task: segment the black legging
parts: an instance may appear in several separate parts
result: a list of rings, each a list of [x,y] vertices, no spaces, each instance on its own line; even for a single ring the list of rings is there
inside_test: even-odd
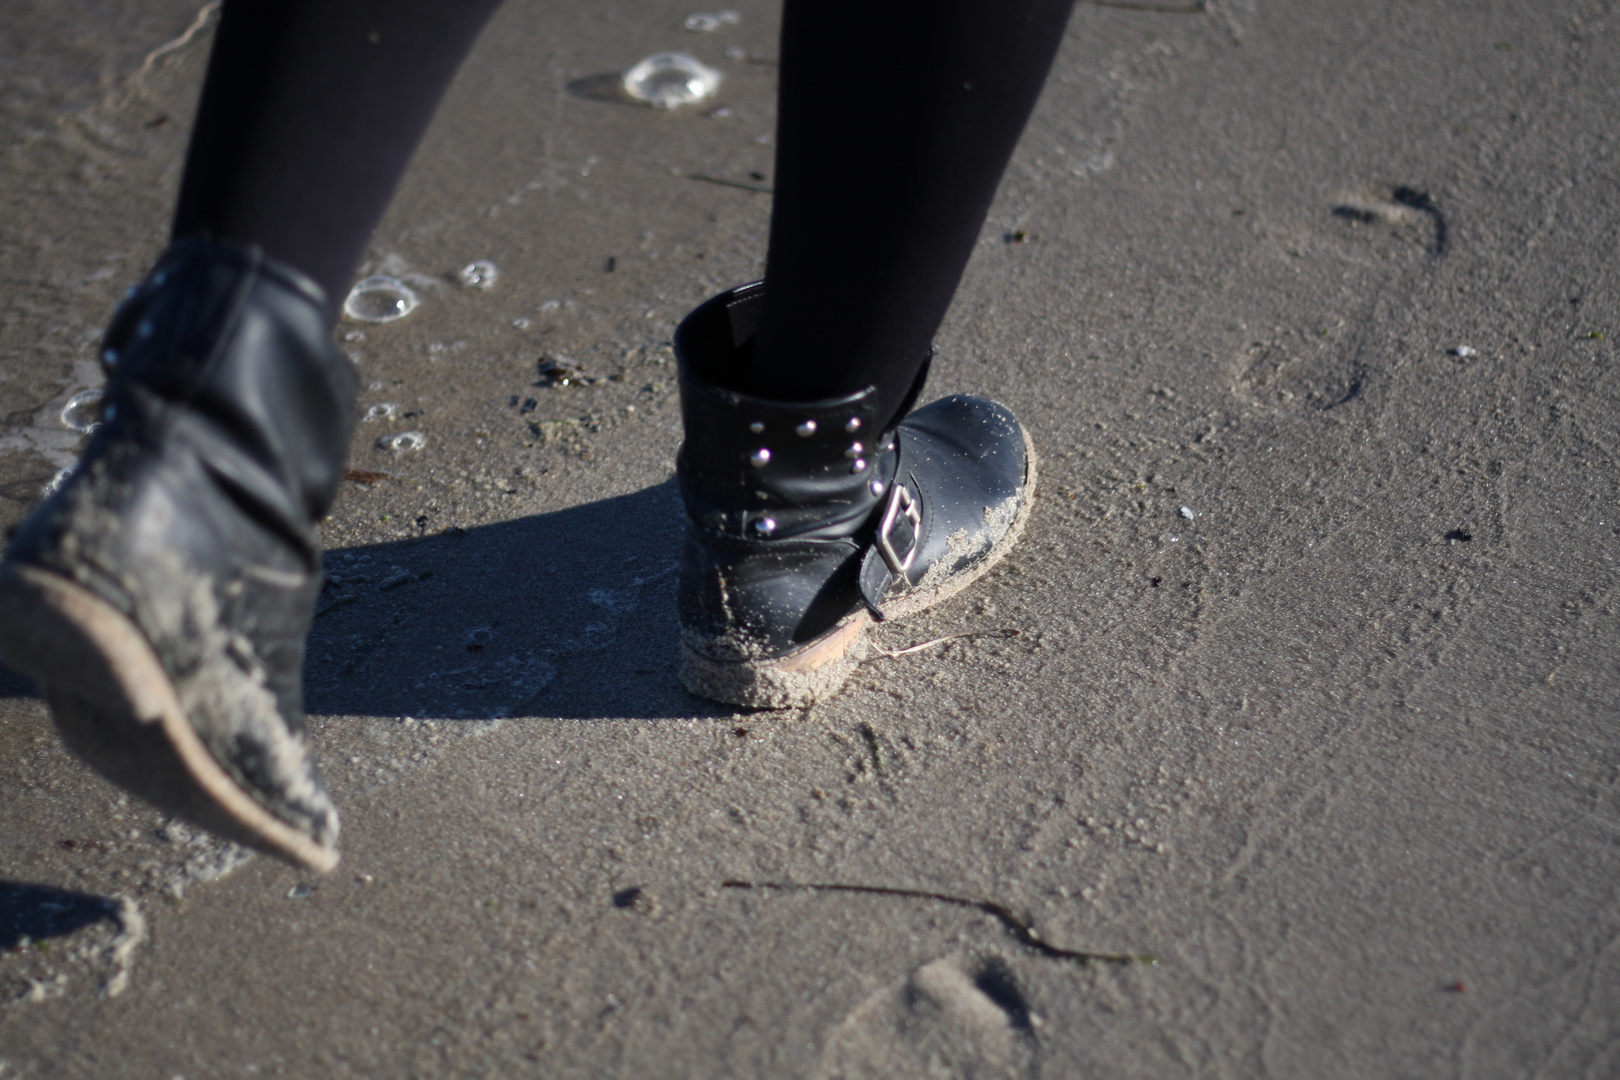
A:
[[[876,385],[887,414],[901,407],[952,297],[1008,159],[1043,84],[1073,0],[786,0],[781,48],[779,131],[765,309],[747,392],[781,400],[812,400]],[[445,89],[500,0],[227,0],[211,57],[172,230],[176,238],[200,233],[252,246],[303,270],[340,298]]]

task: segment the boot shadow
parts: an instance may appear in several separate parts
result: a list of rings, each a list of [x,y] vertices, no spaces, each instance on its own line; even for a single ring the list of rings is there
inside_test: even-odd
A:
[[[0,660],[0,699],[40,699],[42,696],[37,686],[29,679],[6,666]]]
[[[67,935],[97,922],[117,920],[119,908],[117,903],[105,897],[47,886],[0,880],[0,952],[6,952],[17,947],[24,938],[37,942]]]
[[[675,605],[681,514],[676,483],[672,480],[638,492],[547,514],[457,532],[327,552],[328,587],[321,597],[305,661],[306,703],[311,714],[483,719],[534,716],[584,719],[692,717],[730,713],[683,690],[676,679],[680,653]]]

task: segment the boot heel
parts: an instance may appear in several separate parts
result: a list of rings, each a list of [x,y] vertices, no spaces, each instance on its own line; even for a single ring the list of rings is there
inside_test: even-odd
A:
[[[725,660],[716,659],[702,647],[713,642],[692,643],[690,633],[682,648],[683,662],[679,677],[684,687],[700,696],[749,708],[771,709],[805,707],[829,696],[840,689],[867,654],[865,631],[871,619],[864,610],[857,611],[816,639],[785,655],[770,658]]]

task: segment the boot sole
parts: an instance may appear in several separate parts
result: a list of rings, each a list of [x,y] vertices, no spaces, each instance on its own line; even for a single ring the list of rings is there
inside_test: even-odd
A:
[[[118,610],[70,579],[25,565],[0,571],[0,651],[10,665],[35,680],[43,691],[64,744],[104,777],[158,807],[225,838],[323,874],[338,864],[338,853],[272,815],[218,764],[188,720],[175,687],[145,635]]]
[[[720,702],[750,708],[772,709],[806,707],[838,691],[867,656],[866,631],[873,618],[861,607],[822,635],[789,654],[765,660],[716,660],[689,642],[683,642],[680,681],[691,693]],[[1037,456],[1027,429],[1022,432],[1026,454],[1026,472],[1021,503],[1006,532],[974,568],[931,585],[927,576],[913,588],[885,605],[886,622],[906,618],[950,599],[992,570],[1019,541],[1033,507],[1037,473]]]

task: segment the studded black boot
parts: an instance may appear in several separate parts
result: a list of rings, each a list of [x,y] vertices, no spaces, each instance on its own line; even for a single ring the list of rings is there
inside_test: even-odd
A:
[[[692,312],[675,333],[686,438],[676,467],[687,518],[678,586],[684,685],[698,695],[747,707],[774,708],[806,705],[835,692],[865,655],[864,634],[870,620],[904,617],[947,599],[988,571],[1017,542],[1032,503],[1036,459],[1023,428],[1003,405],[969,396],[948,397],[914,412],[888,431],[880,430],[872,391],[807,404],[764,401],[726,388],[743,383],[762,306],[762,282],[719,295]]]
[[[306,744],[300,682],[304,643],[322,578],[315,528],[334,498],[353,425],[356,379],[351,365],[330,343],[326,299],[311,281],[251,250],[191,239],[173,246],[116,313],[101,354],[110,379],[102,419],[75,474],[23,524],[0,564],[0,654],[41,685],[64,743],[114,783],[212,832],[321,871],[335,866],[338,819]]]

